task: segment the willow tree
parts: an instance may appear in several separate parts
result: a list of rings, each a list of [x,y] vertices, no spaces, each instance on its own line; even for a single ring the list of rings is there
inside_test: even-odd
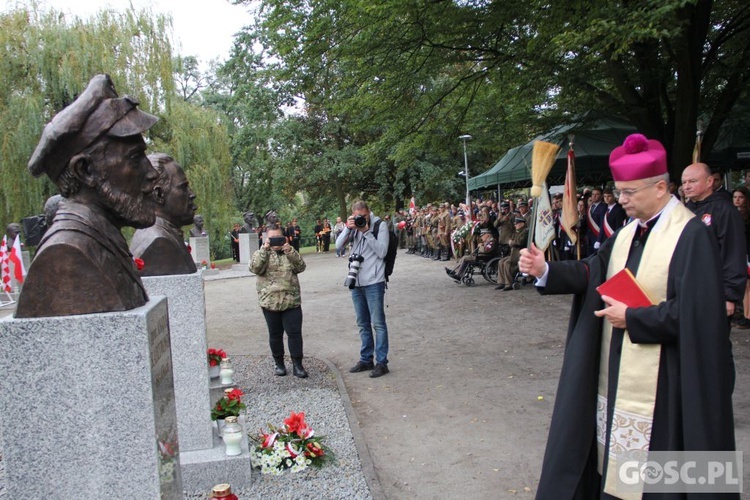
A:
[[[0,209],[6,223],[29,215],[41,213],[46,198],[57,192],[56,187],[45,178],[33,179],[25,167],[46,123],[58,112],[73,101],[96,73],[110,74],[119,94],[134,96],[143,109],[159,116],[160,121],[149,133],[150,149],[173,155],[186,169],[188,178],[196,189],[207,220],[217,219],[216,228],[227,223],[229,209],[226,175],[230,165],[226,129],[218,115],[181,100],[176,92],[173,71],[171,20],[168,16],[130,9],[123,11],[103,10],[87,19],[67,16],[59,12],[29,7],[0,14],[0,168]]]
[[[149,148],[154,151],[165,152],[174,158],[184,169],[195,194],[199,212],[204,216],[211,243],[211,249],[214,257],[222,257],[229,254],[230,248],[224,237],[231,228],[230,218],[233,211],[232,201],[230,140],[222,114],[212,109],[199,107],[183,100],[175,100],[172,104],[170,113],[162,118],[152,131],[153,141]]]

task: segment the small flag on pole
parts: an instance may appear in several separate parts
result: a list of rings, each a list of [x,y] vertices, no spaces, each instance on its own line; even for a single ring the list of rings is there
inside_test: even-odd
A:
[[[12,292],[11,279],[9,265],[9,258],[6,240],[6,236],[3,236],[2,242],[0,246],[0,256],[1,282],[0,286],[3,292]]]
[[[14,277],[19,284],[22,284],[27,273],[23,262],[20,235],[17,235],[12,248],[9,253],[9,259],[12,264],[13,262],[14,270]]]
[[[568,154],[568,164],[564,187],[562,207],[562,214],[560,219],[561,225],[571,242],[575,244],[577,240],[577,235],[575,228],[579,220],[577,208],[576,173],[575,175],[575,156],[573,148],[573,143],[571,138],[570,147]]]
[[[536,214],[536,223],[534,229],[534,241],[536,245],[541,251],[545,251],[553,241],[555,236],[554,220],[550,203],[546,181],[543,185],[541,194],[536,200],[537,205]]]

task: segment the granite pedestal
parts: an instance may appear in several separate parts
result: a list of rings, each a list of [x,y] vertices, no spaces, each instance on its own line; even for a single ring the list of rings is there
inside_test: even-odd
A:
[[[166,295],[168,299],[178,433],[180,442],[180,461],[183,487],[188,491],[209,490],[213,485],[225,482],[237,487],[250,484],[252,471],[246,444],[242,454],[236,457],[226,457],[223,443],[218,437],[214,423],[209,416],[212,404],[210,387],[219,383],[219,378],[209,379],[207,357],[204,283],[201,275],[207,272],[199,270],[194,274],[151,277],[141,278],[149,295]]]
[[[223,442],[219,436],[214,422],[213,427],[213,445],[210,449],[189,451],[181,454],[181,461],[183,484],[186,491],[208,491],[214,484],[227,483],[234,487],[239,488],[250,485],[252,474],[252,467],[250,461],[249,440],[246,438],[241,441],[242,454],[235,456],[226,456]],[[246,435],[247,431],[244,416],[239,416],[239,422]]]
[[[253,233],[239,233],[239,249],[240,261],[232,266],[232,270],[237,271],[248,271],[250,262],[253,254],[258,248],[258,243],[257,234]]]
[[[251,259],[252,255],[258,248],[258,239],[256,234],[241,233],[239,234],[240,258],[240,264],[244,264],[246,268]]]
[[[181,451],[211,448],[213,444],[211,429],[207,352],[204,285],[200,270],[192,274],[146,277],[141,278],[149,295],[165,295],[168,300],[173,372],[178,431]]]
[[[204,261],[210,266],[211,261],[209,239],[208,235],[203,237],[190,237],[189,242],[191,249],[191,254],[196,265],[200,267],[201,263]]]
[[[182,482],[173,386],[167,302],[164,297],[153,296],[146,305],[131,311],[59,317],[15,319],[8,317],[0,321],[0,406],[7,498],[182,498]]]

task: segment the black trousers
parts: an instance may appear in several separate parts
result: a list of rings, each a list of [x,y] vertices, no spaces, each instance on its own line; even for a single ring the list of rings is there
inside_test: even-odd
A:
[[[272,311],[262,308],[269,332],[269,344],[273,357],[284,356],[284,350],[283,337],[285,331],[287,335],[287,341],[289,353],[292,358],[301,358],[303,355],[303,343],[301,330],[303,317],[301,306],[295,308],[282,311]]]

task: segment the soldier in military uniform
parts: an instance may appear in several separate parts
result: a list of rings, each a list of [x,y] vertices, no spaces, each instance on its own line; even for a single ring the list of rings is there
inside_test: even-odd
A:
[[[284,352],[283,335],[286,330],[288,346],[293,365],[293,375],[299,378],[306,378],[308,375],[302,364],[303,355],[301,293],[297,275],[306,269],[306,264],[298,252],[287,242],[279,225],[274,223],[267,227],[266,237],[261,248],[253,254],[249,268],[257,277],[256,285],[259,303],[268,326],[270,347],[275,364],[275,375],[282,376],[287,374],[284,362]]]
[[[429,225],[430,226],[429,231],[431,243],[431,260],[440,260],[439,249],[439,233],[438,229],[439,219],[439,214],[437,205],[432,205],[431,210]]]
[[[416,216],[413,223],[415,246],[415,253],[421,255],[423,251],[422,232],[423,221],[424,217],[422,208],[416,212]]]
[[[499,240],[500,248],[506,256],[510,250],[508,246],[508,242],[513,236],[515,232],[514,224],[513,222],[515,217],[510,208],[510,203],[504,200],[500,205],[500,212],[496,221],[495,224],[499,234]]]
[[[530,225],[530,221],[532,214],[531,210],[530,210],[528,202],[521,200],[518,204],[518,209],[521,215],[526,221],[526,226],[529,227]]]
[[[446,261],[450,260],[451,250],[449,238],[451,227],[451,223],[449,209],[449,205],[447,202],[441,204],[438,219],[437,228],[438,248],[438,252],[437,256],[439,260]]]
[[[512,286],[514,279],[514,275],[517,270],[520,256],[520,250],[526,246],[529,233],[526,223],[526,219],[523,216],[514,218],[514,234],[512,238],[507,241],[511,249],[510,255],[502,258],[498,265],[498,279],[499,285],[494,289],[501,289],[505,291],[513,290]]]
[[[428,204],[423,210],[423,215],[421,229],[422,247],[422,257],[430,257],[430,243],[429,226],[430,210],[431,206]]]
[[[431,220],[434,215],[434,209],[432,205],[428,203],[426,210],[423,226],[423,234],[425,245],[425,250],[423,256],[427,258],[432,258],[433,254],[433,241],[431,229]]]
[[[407,254],[412,254],[416,253],[415,223],[413,218],[411,214],[406,215],[405,224],[403,231],[405,235],[406,241]]]

